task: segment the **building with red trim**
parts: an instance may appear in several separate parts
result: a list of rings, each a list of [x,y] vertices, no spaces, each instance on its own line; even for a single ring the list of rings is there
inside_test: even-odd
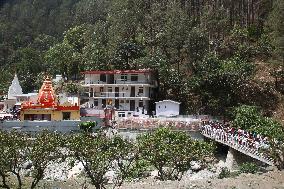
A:
[[[115,116],[121,117],[142,116],[147,115],[151,113],[151,109],[149,103],[153,98],[155,94],[155,90],[154,90],[157,86],[157,80],[156,75],[154,71],[149,69],[141,69],[139,70],[119,70],[97,71],[99,70],[91,71],[86,71],[81,73],[85,76],[83,87],[85,88],[85,95],[81,97],[81,98],[84,103],[82,103],[83,110],[81,112],[83,116],[91,116],[104,117],[105,115],[104,109],[107,107],[113,107],[115,110]]]
[[[59,99],[56,95],[53,88],[51,80],[47,76],[42,86],[38,93],[37,102],[35,103],[31,101],[23,102],[21,105],[20,116],[20,120],[31,120],[29,121],[38,120],[54,121],[69,120],[80,120],[80,110],[79,101],[77,97],[70,97],[65,98],[65,102]]]

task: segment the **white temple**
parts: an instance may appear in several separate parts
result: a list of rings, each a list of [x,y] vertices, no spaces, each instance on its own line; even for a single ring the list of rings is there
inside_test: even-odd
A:
[[[7,112],[11,112],[15,105],[17,100],[16,96],[18,95],[22,95],[23,94],[21,86],[20,86],[18,78],[16,74],[15,75],[11,85],[10,86],[8,92],[8,98],[4,100],[4,107],[3,111]]]
[[[16,99],[16,97],[14,96],[19,95],[23,94],[22,89],[19,83],[19,81],[16,73],[14,77],[14,78],[11,85],[10,85],[8,93],[8,99]]]

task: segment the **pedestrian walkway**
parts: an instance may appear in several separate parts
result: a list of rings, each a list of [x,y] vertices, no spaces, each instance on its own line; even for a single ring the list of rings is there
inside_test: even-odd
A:
[[[238,130],[219,124],[214,123],[212,124],[203,125],[201,129],[201,133],[202,135],[215,141],[221,143],[230,147],[242,153],[269,165],[273,165],[273,159],[269,157],[260,150],[264,148],[269,148],[269,144],[267,140],[267,138],[259,136],[259,135],[252,137],[252,134],[248,132],[242,130]]]

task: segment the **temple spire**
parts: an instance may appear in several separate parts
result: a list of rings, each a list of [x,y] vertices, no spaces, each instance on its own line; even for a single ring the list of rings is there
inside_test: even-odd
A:
[[[47,75],[39,92],[38,99],[38,103],[45,106],[52,106],[57,104],[56,101],[56,96],[53,89],[51,80],[50,79]]]
[[[16,97],[14,96],[19,95],[23,94],[22,90],[22,86],[21,88],[16,72],[15,75],[11,85],[10,86],[8,92],[8,99],[16,99]]]

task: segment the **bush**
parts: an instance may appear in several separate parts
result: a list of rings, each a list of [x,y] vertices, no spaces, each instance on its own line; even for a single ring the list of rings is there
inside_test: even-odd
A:
[[[230,170],[226,167],[222,167],[221,170],[221,171],[218,176],[219,179],[228,178],[232,175],[231,174]]]
[[[85,132],[92,132],[92,129],[97,126],[97,122],[84,122],[79,125],[80,129],[84,131]]]
[[[258,172],[259,170],[259,168],[256,164],[247,162],[248,163],[244,163],[240,165],[239,169],[240,173],[250,173],[254,174]]]

